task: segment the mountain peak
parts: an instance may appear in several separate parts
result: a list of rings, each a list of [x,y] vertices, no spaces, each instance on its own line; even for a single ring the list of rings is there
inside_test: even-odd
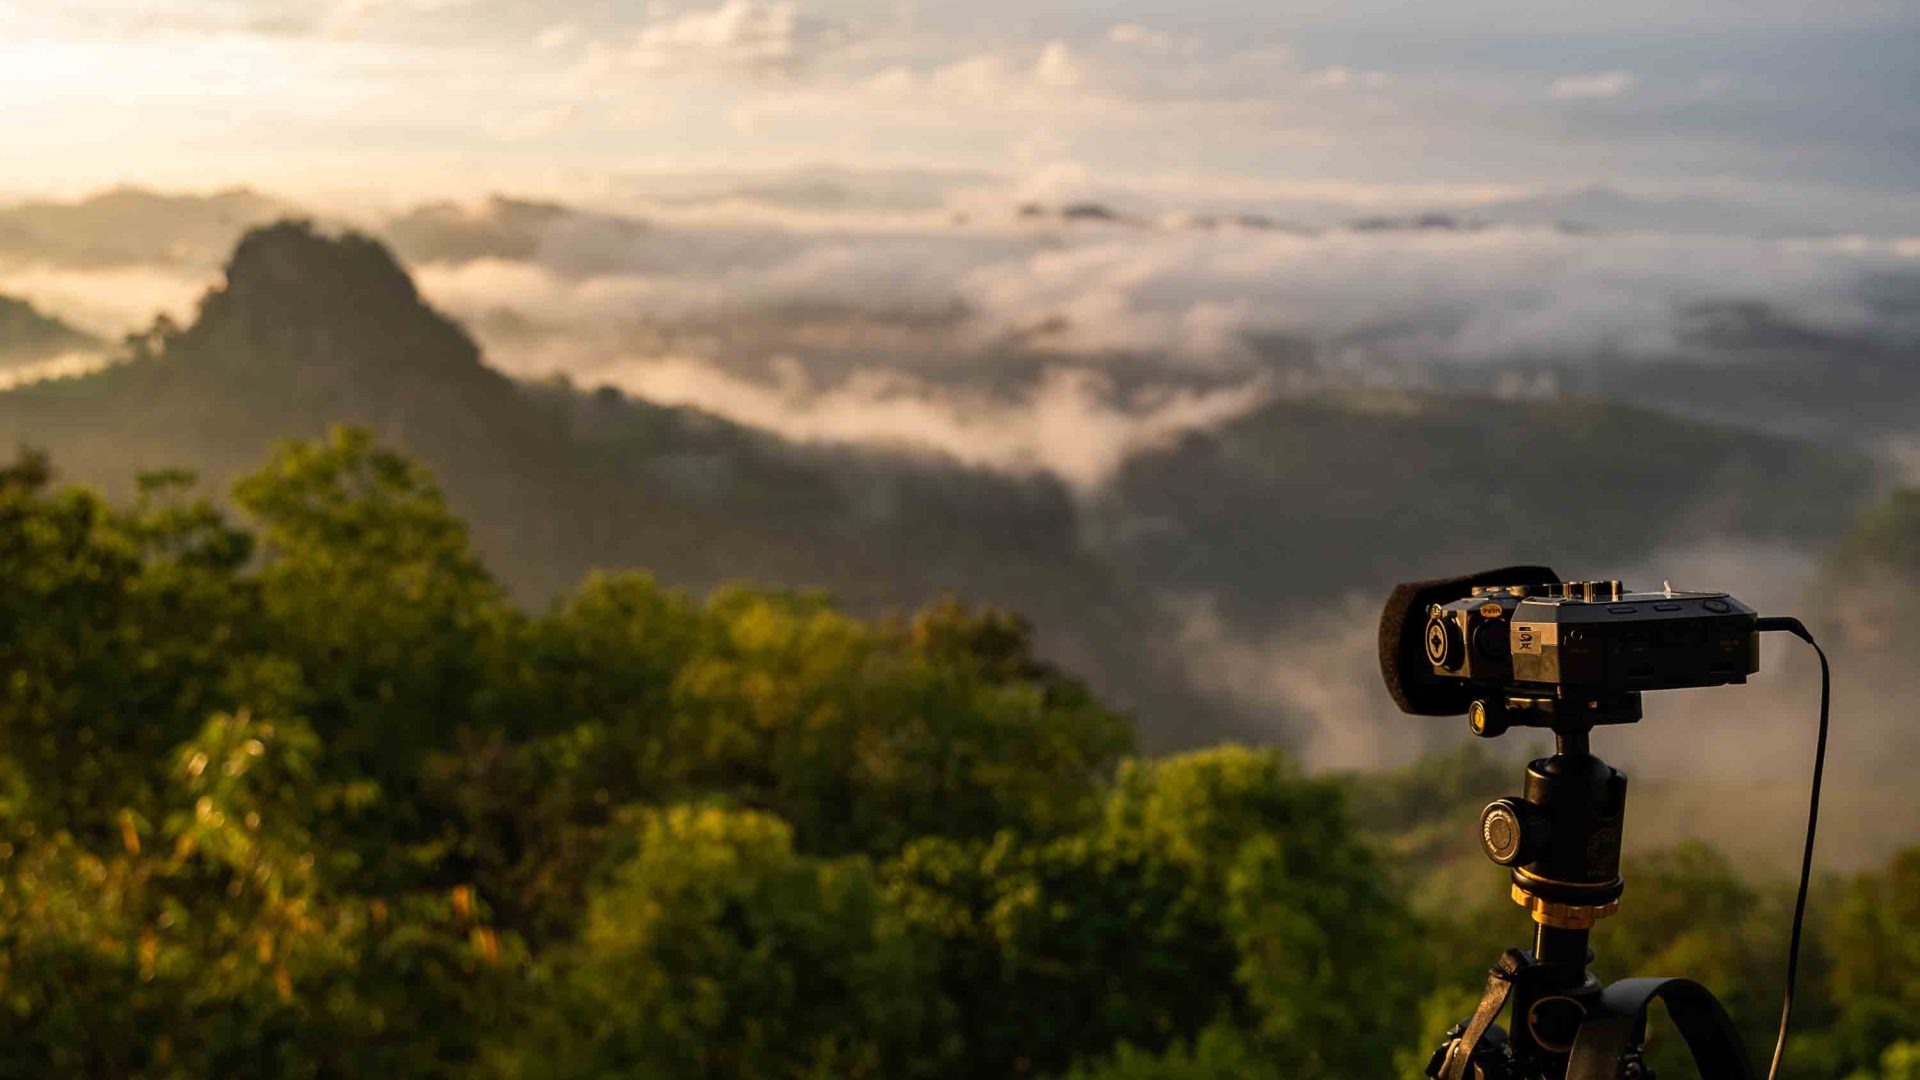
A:
[[[366,236],[349,231],[332,237],[319,231],[310,221],[289,219],[250,230],[241,238],[226,268],[227,294],[235,296],[269,295],[288,290],[319,301],[326,293],[344,290],[360,298],[388,304],[415,305],[420,301],[411,279],[382,244]]]
[[[354,232],[326,234],[307,221],[285,220],[250,230],[240,240],[226,268],[226,283],[205,295],[197,322],[169,343],[168,353],[198,367],[234,373],[281,369],[373,373],[416,372],[452,376],[480,369],[479,350],[462,329],[424,303],[410,277],[381,242]]]

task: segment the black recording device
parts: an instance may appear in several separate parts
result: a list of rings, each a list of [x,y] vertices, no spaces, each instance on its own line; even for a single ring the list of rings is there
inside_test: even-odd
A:
[[[1518,725],[1552,729],[1558,752],[1529,763],[1523,794],[1495,800],[1481,812],[1480,836],[1488,858],[1510,869],[1512,897],[1536,923],[1533,950],[1510,949],[1492,970],[1480,1008],[1450,1031],[1427,1069],[1436,1080],[1654,1080],[1643,1054],[1648,1006],[1662,999],[1705,1078],[1750,1080],[1754,1075],[1732,1024],[1710,991],[1686,979],[1630,979],[1603,987],[1590,971],[1589,933],[1598,921],[1617,912],[1625,884],[1618,871],[1628,779],[1588,750],[1593,727],[1639,721],[1644,691],[1742,684],[1759,670],[1758,634],[1786,630],[1814,645],[1822,670],[1821,720],[1800,889],[1795,911],[1780,1035],[1769,1076],[1777,1076],[1789,1018],[1810,869],[1828,724],[1829,679],[1825,655],[1797,619],[1763,617],[1725,592],[1630,592],[1620,581],[1563,581],[1545,566],[1515,566],[1462,577],[1397,586],[1381,615],[1379,646],[1382,675],[1396,704],[1410,715],[1467,715],[1474,734],[1493,738]],[[1493,1022],[1512,1000],[1510,1033]]]

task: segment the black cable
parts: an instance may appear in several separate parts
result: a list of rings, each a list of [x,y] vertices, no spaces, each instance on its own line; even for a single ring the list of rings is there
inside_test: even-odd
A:
[[[1790,938],[1788,964],[1779,1033],[1768,1074],[1768,1080],[1777,1080],[1789,1028],[1802,936],[1802,929],[1810,881],[1826,749],[1828,740],[1830,705],[1830,671],[1827,656],[1802,623],[1791,616],[1759,618],[1755,624],[1758,631],[1784,631],[1792,634],[1813,647],[1819,659],[1822,677],[1819,723],[1804,851]]]

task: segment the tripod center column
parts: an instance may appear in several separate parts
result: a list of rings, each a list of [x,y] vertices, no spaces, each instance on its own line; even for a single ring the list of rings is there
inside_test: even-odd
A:
[[[1528,768],[1525,794],[1521,800],[1505,800],[1526,840],[1513,851],[1512,887],[1513,897],[1543,928],[1584,931],[1616,911],[1624,886],[1619,869],[1627,781],[1625,775],[1581,748],[1574,752],[1563,752],[1532,762]],[[1483,816],[1483,834],[1496,861],[1507,862],[1491,845],[1499,833],[1492,821],[1498,802]]]

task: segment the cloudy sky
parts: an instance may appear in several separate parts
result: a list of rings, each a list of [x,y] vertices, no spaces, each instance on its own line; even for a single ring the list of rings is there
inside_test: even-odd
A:
[[[1113,186],[1173,200],[1277,202],[1318,199],[1379,206],[1469,201],[1604,182],[1643,193],[1738,195],[1802,214],[1872,222],[1920,205],[1920,8],[1893,0],[1627,0],[1606,4],[1296,0],[915,3],[910,0],[685,0],[678,2],[519,0],[0,0],[0,138],[9,147],[0,193],[69,193],[125,180],[185,188],[244,182],[298,195],[401,199],[507,189],[585,199],[688,173],[776,171],[800,166],[991,173],[1045,196]]]
[[[1098,484],[1135,445],[1246,410],[1272,393],[1270,340],[1305,342],[1324,368],[1379,376],[1427,363],[1673,356],[1696,345],[1702,311],[1758,310],[1801,329],[1856,340],[1920,334],[1909,296],[1920,258],[1920,6],[1888,0],[1618,0],[1608,5],[1384,0],[971,0],[0,0],[0,198],[80,195],[122,182],[181,192],[249,185],[380,231],[420,200],[470,200],[433,218],[435,229],[489,234],[504,223],[490,193],[553,198],[646,219],[638,232],[590,216],[534,226],[532,254],[448,259],[401,244],[428,296],[474,328],[493,363],[524,376],[557,373],[714,410],[802,438],[917,439],[983,464],[1049,468],[1081,484]],[[0,288],[112,339],[164,308],[181,319],[216,273],[238,221],[191,258],[142,267],[65,266],[28,252],[0,262]],[[1439,208],[1499,225],[1483,231],[1347,230],[1338,223]],[[1016,206],[1091,199],[1119,208],[1126,225],[1019,219]],[[1244,213],[1328,229],[1203,228],[1195,215]]]

